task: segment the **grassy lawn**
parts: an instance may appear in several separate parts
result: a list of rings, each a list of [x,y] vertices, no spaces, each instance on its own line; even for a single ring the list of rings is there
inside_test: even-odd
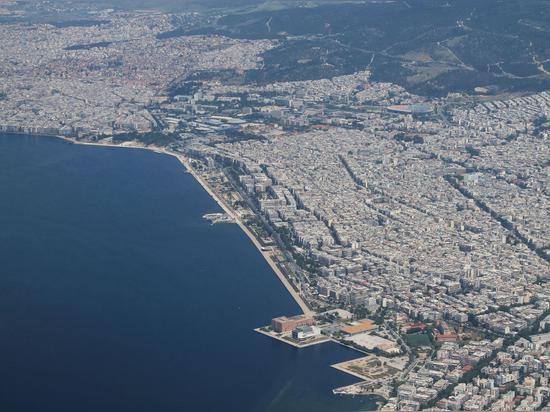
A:
[[[414,347],[427,346],[431,346],[431,343],[429,338],[428,335],[424,334],[412,334],[410,335],[406,335],[405,338],[406,341],[409,346]]]

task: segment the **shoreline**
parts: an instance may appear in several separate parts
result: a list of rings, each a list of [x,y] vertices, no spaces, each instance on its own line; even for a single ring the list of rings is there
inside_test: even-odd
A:
[[[49,137],[57,138],[76,145],[82,145],[102,147],[138,149],[150,151],[158,154],[162,154],[176,158],[180,163],[218,205],[226,213],[230,216],[250,240],[286,289],[298,305],[303,314],[309,316],[313,316],[314,312],[309,307],[299,294],[295,290],[293,286],[271,258],[270,253],[263,250],[259,241],[243,222],[235,211],[224,202],[215,192],[210,186],[207,181],[194,170],[186,156],[182,154],[154,146],[144,146],[131,141],[126,144],[103,143],[81,142],[71,138],[63,136],[50,135]]]
[[[139,149],[176,158],[180,164],[184,167],[184,171],[192,175],[195,180],[227,215],[231,217],[253,244],[297,304],[303,314],[307,316],[314,316],[315,312],[311,310],[305,301],[295,289],[293,285],[271,257],[271,252],[263,250],[260,242],[251,230],[244,223],[237,212],[230,207],[214,190],[203,176],[190,164],[191,158],[182,153],[155,146],[146,146],[134,141],[125,142],[121,144],[89,142],[82,142],[65,136],[47,135],[32,135],[21,133],[16,134],[37,137],[48,137],[63,140],[68,143],[77,145],[127,149]],[[298,349],[310,348],[317,345],[330,342],[367,356],[368,354],[354,347],[350,346],[330,337],[303,345],[298,345],[284,339],[276,337],[264,332],[256,327],[253,331]],[[342,362],[329,366],[339,372],[360,381],[344,387],[332,389],[332,394],[342,396],[379,396],[383,396],[375,393],[355,393],[337,392],[340,390],[359,385],[365,382],[365,377],[336,366],[346,362]]]
[[[210,186],[192,167],[183,155],[163,149],[160,153],[176,157],[180,162],[202,187],[216,202],[235,222],[247,236],[266,261],[270,267],[277,276],[283,285],[294,299],[302,311],[306,315],[313,315],[313,313],[302,298],[294,289],[288,280],[272,260],[270,253],[262,250],[261,244],[240,218],[237,213],[230,208],[214,191]]]

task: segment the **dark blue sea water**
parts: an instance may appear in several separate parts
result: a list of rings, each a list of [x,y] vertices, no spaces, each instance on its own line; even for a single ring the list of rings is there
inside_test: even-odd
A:
[[[330,392],[333,387],[354,383],[355,379],[330,368],[329,364],[357,357],[357,353],[329,343],[301,351],[258,334],[251,329],[268,323],[273,316],[298,313],[298,308],[256,249],[236,225],[210,225],[200,217],[205,213],[219,211],[215,203],[174,158],[143,151],[79,146],[50,138],[0,135],[0,410],[14,412],[71,412],[246,411],[308,412],[373,410],[374,400],[337,397]]]

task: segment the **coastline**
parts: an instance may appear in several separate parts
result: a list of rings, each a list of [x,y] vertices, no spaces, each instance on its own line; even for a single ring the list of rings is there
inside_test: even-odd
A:
[[[176,158],[184,168],[201,186],[226,214],[234,220],[263,257],[280,281],[297,304],[303,314],[307,316],[314,316],[315,312],[310,308],[272,258],[272,252],[264,250],[259,240],[252,231],[246,225],[237,212],[229,205],[216,192],[206,179],[202,176],[198,170],[194,169],[191,163],[192,158],[178,152],[155,146],[146,146],[134,141],[125,142],[121,144],[89,142],[81,142],[65,136],[47,135],[29,135],[36,137],[49,137],[63,140],[70,144],[114,148],[140,149]],[[334,366],[344,362],[329,365],[339,372],[361,381],[352,384],[332,389],[332,395],[351,395],[351,397],[366,395],[364,399],[369,399],[372,395],[382,396],[376,393],[346,392],[351,386],[361,388],[365,378],[358,374],[351,373],[347,370]],[[330,342],[367,356],[365,352],[330,337],[312,342],[303,345],[295,344],[288,340],[278,338],[264,332],[259,328],[255,328],[254,331],[262,334],[266,337],[274,338],[280,342],[291,346],[296,349],[310,348],[326,342]]]
[[[273,261],[269,252],[263,250],[259,241],[243,222],[235,211],[220,198],[210,186],[207,181],[194,170],[189,161],[183,154],[174,152],[166,149],[153,146],[144,146],[131,141],[124,144],[102,143],[80,142],[68,137],[60,136],[49,136],[61,139],[72,144],[116,148],[140,149],[175,157],[180,163],[194,178],[208,194],[236,223],[250,240],[265,260],[298,305],[303,314],[312,317],[314,313],[302,298],[295,290],[286,277]]]
[[[240,218],[212,189],[209,185],[192,167],[186,158],[182,155],[164,149],[159,152],[176,157],[186,169],[196,180],[203,188],[217,203],[237,224],[241,229],[249,238],[256,248],[262,255],[268,264],[284,286],[299,306],[302,312],[306,315],[313,315],[313,313],[302,298],[294,289],[288,280],[272,260],[270,253],[262,250],[261,244]]]
[[[95,386],[109,393],[109,387],[123,380],[132,389],[123,399],[132,409],[141,407],[131,393],[144,393],[153,411],[161,398],[191,410],[203,407],[214,386],[232,410],[251,412],[270,403],[277,395],[276,410],[293,412],[323,404],[323,411],[340,410],[340,404],[354,411],[364,410],[363,405],[373,406],[373,400],[333,395],[332,389],[355,382],[355,378],[331,369],[330,365],[356,356],[343,348],[332,344],[300,350],[260,335],[253,329],[280,314],[298,314],[299,309],[237,227],[229,225],[212,226],[202,218],[205,210],[223,212],[176,160],[153,152],[113,150],[72,145],[57,139],[1,135],[4,192],[13,198],[13,203],[4,203],[5,231],[11,241],[4,245],[12,254],[6,265],[5,286],[16,291],[3,299],[7,308],[19,308],[22,296],[31,297],[36,304],[23,313],[11,311],[5,322],[38,326],[16,329],[7,345],[27,355],[22,358],[27,371],[36,368],[35,353],[48,368],[60,367],[55,379],[57,388],[70,387],[75,400],[93,396]],[[208,167],[192,153],[188,159],[195,169],[247,225],[254,220],[248,209],[232,191],[228,181],[222,180],[219,164]],[[215,385],[211,379],[188,380],[190,375],[200,376],[206,367],[221,370],[230,379]],[[73,380],[75,369],[91,372],[94,388],[83,387]],[[46,317],[74,327],[49,329],[40,327]],[[55,355],[40,352],[40,342],[56,339]],[[169,376],[169,381],[150,383],[151,370],[159,376]],[[46,393],[44,400],[56,408],[60,398]],[[36,388],[43,388],[40,375],[34,374],[30,382]],[[66,306],[60,319],[58,308],[47,304],[53,300]],[[237,359],[238,368],[226,368],[228,356]],[[130,377],[125,376],[125,365],[138,365]],[[53,229],[55,243],[45,245],[32,239],[51,239]],[[216,325],[222,319],[230,327],[210,328],[204,325]],[[220,406],[214,398],[206,403],[208,410]],[[121,210],[114,223],[109,216],[112,210]],[[235,391],[235,385],[252,389],[250,393]],[[293,401],[303,393],[308,393],[297,407]],[[212,353],[206,361],[193,353]],[[294,376],[297,369],[306,372],[297,374],[290,385],[287,376]],[[67,255],[74,257],[70,265],[62,264]],[[182,393],[181,387],[189,388],[192,397]],[[22,345],[30,334],[33,338],[29,345]],[[189,377],[172,371],[191,371]],[[151,209],[160,209],[151,221]],[[33,295],[36,284],[45,286]],[[86,344],[96,336],[97,345]],[[68,356],[71,362],[57,365]],[[105,307],[110,318],[105,322]],[[246,360],[266,359],[260,363]]]

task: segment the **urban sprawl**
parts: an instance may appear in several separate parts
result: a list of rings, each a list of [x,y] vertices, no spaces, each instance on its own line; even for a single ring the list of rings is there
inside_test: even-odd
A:
[[[278,318],[257,331],[299,347],[335,340],[363,352],[362,358],[334,366],[361,379],[356,385],[335,389],[335,394],[380,395],[382,411],[457,410],[525,411],[548,410],[550,384],[550,92],[487,97],[481,84],[474,96],[452,94],[435,100],[413,95],[395,84],[371,82],[369,70],[330,79],[264,84],[239,81],[248,70],[262,69],[262,53],[278,46],[276,40],[240,40],[206,34],[164,38],[158,35],[201,18],[197,14],[127,13],[105,10],[96,12],[97,24],[64,26],[15,23],[0,25],[0,132],[64,136],[78,142],[151,146],[188,159],[193,169],[261,244],[261,251],[275,265],[304,309],[304,314]]]

